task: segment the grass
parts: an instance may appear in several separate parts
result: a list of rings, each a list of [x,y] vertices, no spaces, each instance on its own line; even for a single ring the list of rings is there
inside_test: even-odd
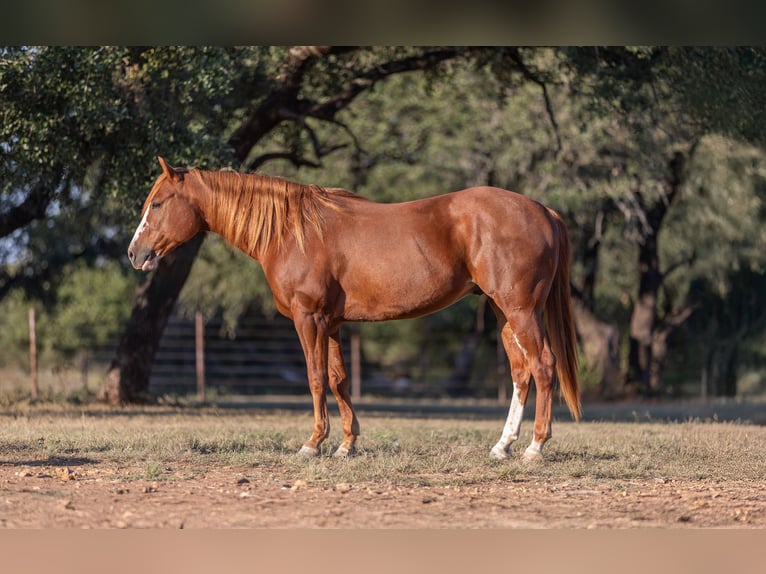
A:
[[[487,454],[501,432],[503,421],[375,416],[364,412],[358,456],[345,461],[330,456],[340,440],[339,419],[333,416],[334,427],[319,459],[305,460],[295,456],[312,425],[311,413],[246,412],[237,410],[154,408],[111,410],[95,407],[34,407],[0,411],[0,465],[74,465],[84,467],[112,468],[121,480],[173,480],[228,466],[238,473],[253,467],[272,472],[280,481],[302,480],[319,485],[346,483],[399,486],[459,486],[506,481],[534,481],[600,483],[611,480],[617,489],[623,481],[656,478],[675,480],[763,480],[766,475],[766,427],[742,424],[686,421],[681,423],[554,422],[554,436],[545,449],[547,464],[526,465],[519,455],[531,437],[531,420],[524,421],[520,443],[515,445],[512,460],[492,461]]]

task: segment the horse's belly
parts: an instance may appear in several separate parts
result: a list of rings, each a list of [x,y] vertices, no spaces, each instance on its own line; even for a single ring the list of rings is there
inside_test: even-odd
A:
[[[419,273],[412,274],[390,273],[386,276],[364,281],[355,280],[343,289],[345,299],[344,306],[344,319],[354,321],[377,321],[417,317],[433,312],[448,306],[476,289],[476,285],[463,273],[451,275],[440,275],[425,277]]]

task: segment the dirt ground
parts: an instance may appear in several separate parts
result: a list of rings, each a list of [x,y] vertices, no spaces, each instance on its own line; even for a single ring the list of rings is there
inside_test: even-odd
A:
[[[586,478],[545,479],[524,475],[493,482],[463,483],[459,486],[408,486],[370,482],[355,483],[305,482],[277,463],[266,466],[206,466],[178,461],[156,471],[157,481],[148,479],[146,461],[118,462],[57,454],[55,458],[37,458],[9,450],[0,462],[0,528],[183,529],[217,528],[474,529],[512,528],[617,529],[652,528],[695,529],[705,528],[766,529],[766,475],[750,474],[747,480],[651,478],[596,481]],[[668,412],[652,413],[655,420],[713,416],[705,412]],[[750,412],[732,411],[730,419],[753,419],[766,411],[760,404]],[[590,408],[593,417],[620,414],[614,406],[602,415]],[[644,416],[634,408],[625,411],[625,418]],[[718,406],[714,417],[726,419],[727,411]]]
[[[588,529],[621,528],[766,528],[766,482],[706,482],[682,483],[666,479],[625,481],[623,490],[602,489],[572,481],[554,484],[523,480],[501,484],[454,487],[377,487],[373,485],[342,484],[317,486],[301,480],[289,484],[276,472],[250,468],[223,468],[190,477],[186,468],[164,469],[171,478],[159,481],[114,479],[142,469],[100,468],[73,459],[69,465],[0,465],[0,528],[346,528],[357,529],[382,528],[565,528]]]

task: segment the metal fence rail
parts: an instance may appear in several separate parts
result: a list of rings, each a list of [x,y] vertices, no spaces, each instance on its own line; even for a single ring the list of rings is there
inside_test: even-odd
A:
[[[204,379],[206,388],[235,392],[292,394],[306,391],[306,369],[302,350],[291,321],[283,317],[265,318],[248,316],[242,318],[233,338],[227,335],[220,319],[212,319],[204,325]],[[150,379],[150,390],[160,393],[191,392],[196,387],[198,378],[196,362],[197,351],[195,347],[195,322],[175,315],[170,319],[161,341],[154,363]]]

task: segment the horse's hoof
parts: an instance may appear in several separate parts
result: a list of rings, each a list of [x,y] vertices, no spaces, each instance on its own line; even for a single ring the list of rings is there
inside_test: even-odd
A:
[[[541,451],[528,446],[523,455],[524,462],[535,463],[540,463],[545,462]]]
[[[490,458],[498,460],[505,460],[511,458],[507,450],[501,447],[496,445],[491,449],[490,454]]]
[[[310,447],[305,445],[297,452],[298,456],[309,459],[309,458],[313,458],[318,457],[320,452],[318,448]]]
[[[340,445],[333,455],[336,458],[348,458],[352,457],[356,455],[356,449],[353,445],[351,448],[344,447],[346,446]]]

